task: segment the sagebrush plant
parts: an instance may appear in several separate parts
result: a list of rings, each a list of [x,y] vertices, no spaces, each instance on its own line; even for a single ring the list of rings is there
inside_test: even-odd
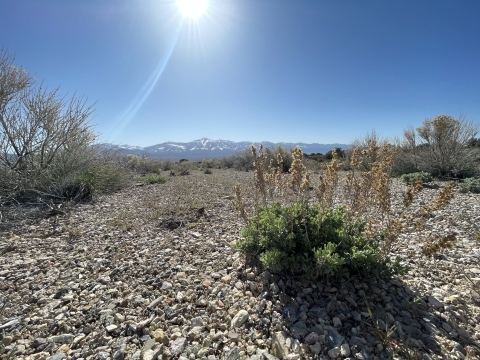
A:
[[[158,175],[150,174],[140,180],[148,184],[152,184],[165,183],[167,180],[163,177],[162,177]]]
[[[339,275],[353,273],[365,276],[376,274],[389,276],[406,272],[407,268],[401,265],[401,258],[390,259],[390,254],[398,243],[400,234],[421,228],[430,214],[446,205],[453,195],[453,183],[448,184],[438,194],[431,204],[427,204],[414,211],[410,206],[421,189],[421,184],[418,180],[408,188],[405,195],[404,212],[400,217],[393,214],[390,189],[392,180],[391,174],[395,151],[388,143],[378,147],[376,141],[368,141],[368,148],[353,150],[350,160],[350,170],[340,182],[338,158],[336,151],[332,151],[332,160],[319,176],[317,188],[312,192],[311,176],[302,162],[303,156],[300,148],[293,149],[291,166],[288,174],[284,173],[281,155],[277,158],[277,167],[273,167],[273,161],[267,166],[267,158],[261,145],[258,150],[252,145],[254,165],[255,202],[253,209],[246,207],[239,184],[235,188],[235,199],[232,203],[246,224],[242,234],[243,238],[234,245],[247,255],[258,257],[264,265],[273,270],[305,274],[313,277]],[[450,245],[453,234],[448,240],[436,242],[435,251]]]
[[[400,178],[404,183],[410,185],[417,181],[420,177],[420,180],[424,183],[428,183],[432,181],[433,179],[431,174],[426,172],[414,172],[416,173],[402,174]]]
[[[465,192],[480,193],[480,178],[466,178],[463,183],[459,184],[461,192]]]

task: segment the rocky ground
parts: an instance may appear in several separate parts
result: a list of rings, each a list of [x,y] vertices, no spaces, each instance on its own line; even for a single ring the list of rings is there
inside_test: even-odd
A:
[[[215,170],[210,175],[196,171],[186,176],[168,177],[167,183],[132,187],[114,195],[102,198],[93,203],[76,205],[62,212],[43,211],[37,221],[21,222],[10,214],[11,208],[3,208],[0,241],[0,359],[265,359],[386,359],[391,357],[410,359],[480,359],[480,242],[476,235],[480,230],[480,195],[457,193],[450,207],[435,214],[426,228],[431,233],[458,233],[455,247],[433,258],[418,256],[421,246],[414,235],[404,237],[395,252],[405,257],[411,268],[408,275],[389,280],[352,278],[326,281],[317,281],[271,273],[253,264],[248,264],[231,246],[239,237],[243,225],[230,206],[233,184],[252,182],[252,173]],[[439,188],[432,187],[421,193],[420,203],[433,197]],[[396,205],[404,187],[395,179]]]

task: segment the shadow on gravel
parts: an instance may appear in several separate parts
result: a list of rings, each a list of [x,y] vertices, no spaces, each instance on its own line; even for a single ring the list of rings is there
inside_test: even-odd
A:
[[[324,281],[313,281],[303,277],[290,276],[283,274],[271,274],[263,269],[258,262],[249,261],[242,271],[243,279],[248,285],[247,274],[252,271],[260,275],[264,286],[259,298],[272,302],[274,311],[279,315],[277,320],[273,315],[270,330],[273,336],[273,355],[280,359],[302,348],[318,358],[322,355],[332,358],[352,356],[357,359],[389,359],[393,356],[400,356],[405,359],[431,359],[448,354],[454,358],[463,359],[468,354],[470,359],[480,357],[480,345],[459,325],[466,326],[467,322],[457,310],[456,301],[460,305],[461,299],[449,296],[449,303],[440,301],[432,296],[425,295],[411,289],[400,280],[375,278],[365,279],[354,277],[347,279]],[[254,309],[261,320],[263,310],[261,306]]]

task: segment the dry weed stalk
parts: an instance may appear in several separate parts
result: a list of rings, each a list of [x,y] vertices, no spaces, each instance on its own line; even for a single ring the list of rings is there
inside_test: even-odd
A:
[[[260,144],[259,149],[259,154],[257,155],[256,147],[253,145],[251,146],[254,159],[254,164],[253,162],[255,168],[254,172],[254,176],[256,192],[256,204],[258,204],[258,199],[260,196],[263,206],[267,206],[267,192],[266,188],[267,186],[264,174],[266,157],[263,151],[263,146],[264,145]]]
[[[235,188],[235,195],[236,199],[231,201],[233,202],[232,203],[235,208],[238,212],[241,218],[249,225],[250,221],[247,212],[245,208],[245,203],[242,196],[241,189],[240,185],[235,185],[234,190]]]
[[[303,154],[300,148],[296,147],[293,151],[292,156],[293,154],[293,161],[291,167],[289,171],[291,174],[291,181],[289,185],[293,192],[299,195],[303,193],[302,189],[308,188],[309,182],[308,178],[305,178],[304,175],[306,169],[302,162],[303,158]],[[307,185],[302,185],[304,181]]]
[[[338,178],[339,180],[338,171],[340,167],[338,160],[338,156],[336,150],[337,149],[333,149],[332,154],[333,157],[331,162],[327,164],[324,176],[319,175],[319,183],[316,194],[318,202],[323,212],[327,208],[333,207],[333,201],[336,190],[338,186]]]
[[[392,180],[391,174],[395,152],[391,145],[387,143],[380,148],[375,140],[369,140],[367,149],[361,150],[358,148],[354,149],[351,160],[351,170],[344,179],[345,190],[347,197],[349,214],[353,218],[373,219],[375,221],[368,225],[373,229],[377,227],[374,223],[380,223],[384,224],[389,222],[391,206],[391,196],[390,189]]]

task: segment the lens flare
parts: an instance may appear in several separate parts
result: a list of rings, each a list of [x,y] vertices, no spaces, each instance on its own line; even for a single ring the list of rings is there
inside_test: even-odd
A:
[[[172,54],[177,42],[182,29],[183,21],[180,21],[178,27],[166,52],[151,75],[145,83],[129,106],[123,112],[119,117],[112,135],[114,137],[120,133],[130,122],[136,114],[150,94],[164,71]]]
[[[193,18],[197,18],[202,15],[205,11],[207,6],[207,0],[177,0],[177,4],[181,13],[186,17]]]

